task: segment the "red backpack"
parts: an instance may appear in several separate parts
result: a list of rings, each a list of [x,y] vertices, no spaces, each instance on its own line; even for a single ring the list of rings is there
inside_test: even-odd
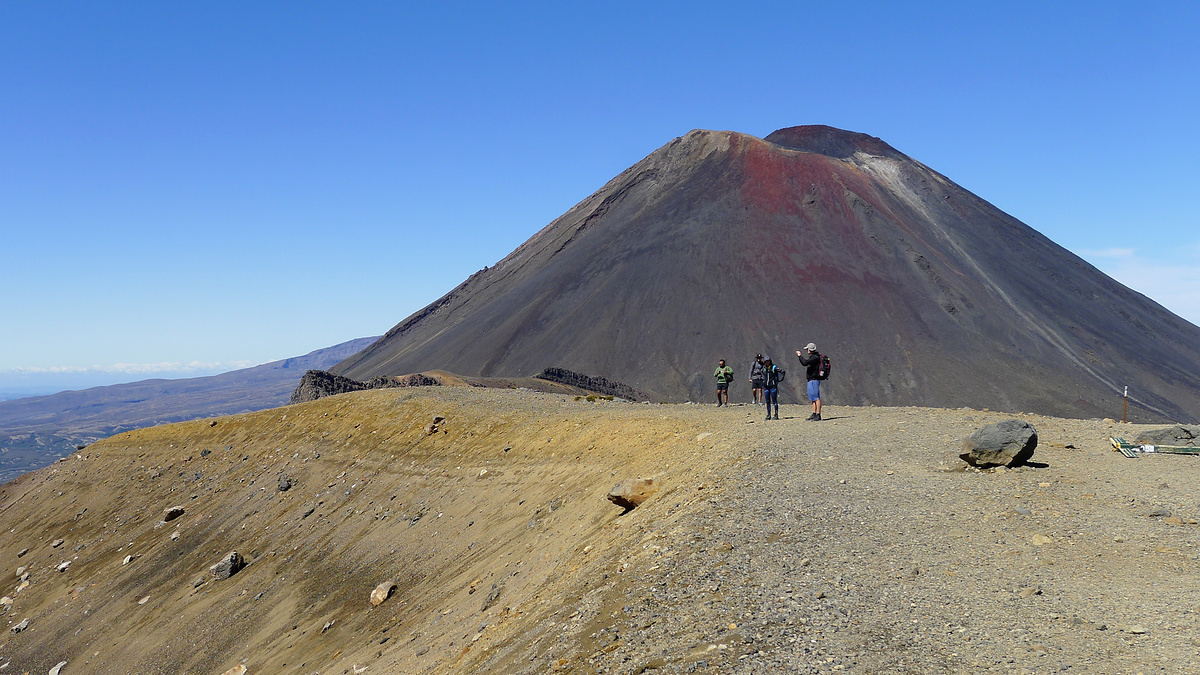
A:
[[[827,380],[829,376],[831,363],[827,355],[821,354],[820,357],[820,364],[817,379],[820,380]]]

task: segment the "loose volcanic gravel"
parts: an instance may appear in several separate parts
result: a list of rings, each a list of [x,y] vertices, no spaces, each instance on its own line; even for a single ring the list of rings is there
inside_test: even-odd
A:
[[[969,469],[956,456],[959,442],[978,427],[1010,416],[986,412],[882,408],[827,408],[824,422],[805,422],[806,409],[787,410],[787,420],[763,422],[753,406],[712,411],[714,451],[729,459],[696,507],[639,523],[641,542],[579,636],[593,652],[580,664],[584,672],[861,673],[1103,673],[1200,672],[1195,626],[1200,590],[1195,581],[1197,500],[1194,491],[1200,458],[1162,455],[1131,461],[1104,444],[1114,423],[1021,416],[1038,427],[1042,438],[1032,466],[984,471]]]

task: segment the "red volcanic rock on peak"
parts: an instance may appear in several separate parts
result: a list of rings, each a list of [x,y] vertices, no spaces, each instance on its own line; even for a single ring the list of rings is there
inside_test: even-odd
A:
[[[1130,385],[1130,419],[1186,421],[1200,417],[1200,329],[1111,279],[1042,235],[878,139],[822,125],[778,130],[763,139],[735,132],[693,130],[650,154],[538,232],[493,267],[483,269],[435,302],[401,322],[373,345],[335,367],[335,372],[358,380],[439,369],[471,376],[531,376],[551,366],[613,379],[667,401],[712,399],[715,361],[724,357],[737,371],[731,400],[750,400],[746,370],[755,353],[768,354],[790,371],[780,398],[803,402],[803,373],[793,353],[811,341],[834,359],[834,376],[823,389],[826,404],[964,406],[1081,417],[1119,416],[1122,386]]]

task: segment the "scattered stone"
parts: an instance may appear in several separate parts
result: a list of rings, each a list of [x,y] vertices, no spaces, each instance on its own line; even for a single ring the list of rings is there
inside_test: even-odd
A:
[[[244,664],[240,664],[233,667],[221,674],[223,675],[244,675],[248,672],[248,668]]]
[[[64,540],[62,539],[55,539],[52,544],[52,548],[57,548],[61,546],[64,542]]]
[[[164,509],[164,514],[162,520],[164,522],[168,522],[184,515],[185,509],[181,506],[174,506]]]
[[[1177,516],[1171,516],[1164,519],[1163,522],[1167,524],[1178,525],[1183,525],[1184,521],[1181,517]]]
[[[657,482],[651,478],[626,479],[613,487],[607,498],[616,505],[628,510],[635,508],[644,502],[657,491]]]
[[[150,600],[150,596],[146,596],[138,600],[140,601],[136,604],[142,605],[144,605]]]
[[[3,607],[4,611],[7,611],[12,605],[14,601],[12,597],[6,596],[0,598],[0,607]]]
[[[392,581],[386,581],[379,584],[370,594],[370,602],[372,606],[378,606],[387,600],[397,588],[397,584]]]
[[[481,607],[481,612],[486,611],[497,603],[501,595],[501,588],[495,583],[493,583],[491,590],[488,595],[484,600]]]
[[[310,506],[304,511],[302,515],[302,519],[307,518],[315,512],[315,506]]]
[[[123,561],[122,565],[128,565],[134,559],[132,555],[130,554],[125,557]]]
[[[321,629],[321,633],[324,633],[333,627],[336,623],[336,618],[325,623]]]
[[[1019,591],[1019,596],[1022,598],[1029,598],[1038,595],[1042,595],[1042,589],[1037,587],[1028,587]]]
[[[71,561],[65,561],[61,563],[56,567],[56,571],[62,572],[69,568]]]
[[[180,532],[177,530],[171,534],[170,538],[174,541],[178,540],[180,536]]]
[[[1052,543],[1053,539],[1047,535],[1041,534],[1036,534],[1030,539],[1030,543],[1034,546],[1041,546]]]
[[[20,622],[11,627],[11,632],[18,633],[28,628],[29,624],[29,619],[25,618]]]
[[[1014,512],[1020,515],[1031,515],[1031,510],[1022,506],[1017,506],[1013,508]]]
[[[67,663],[67,661],[61,661],[56,665],[48,671],[48,675],[60,675],[61,670]]]
[[[242,556],[236,551],[230,551],[221,561],[209,567],[215,579],[222,580],[229,578],[245,567],[245,562]]]
[[[204,584],[206,580],[204,577],[200,577],[193,582],[193,587],[198,588]]]
[[[963,442],[964,453],[959,456],[970,465],[982,468],[998,466],[1015,467],[1028,462],[1032,457],[1038,441],[1036,429],[1029,423],[1014,419],[991,424],[978,430]]]
[[[201,457],[205,457],[211,454],[211,450],[210,450],[206,448],[201,450],[200,455]]]
[[[279,476],[277,483],[277,487],[279,492],[285,492],[290,489],[293,485],[292,479],[285,474]]]
[[[29,550],[28,548],[24,548],[17,553],[17,557],[20,558],[27,554]]]
[[[1169,517],[1172,515],[1170,510],[1162,508],[1158,508],[1150,511],[1147,515],[1152,518],[1159,517]]]
[[[1129,632],[1132,634],[1144,634],[1148,632],[1146,628],[1139,624],[1135,624],[1130,627]]]
[[[22,577],[25,573],[27,569],[25,566],[19,566],[15,572],[15,576],[18,578]]]

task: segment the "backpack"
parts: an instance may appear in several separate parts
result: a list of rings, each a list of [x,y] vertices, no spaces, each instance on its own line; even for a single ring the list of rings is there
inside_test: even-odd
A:
[[[820,363],[817,380],[827,380],[829,376],[831,364],[827,355],[822,354],[820,357]]]

